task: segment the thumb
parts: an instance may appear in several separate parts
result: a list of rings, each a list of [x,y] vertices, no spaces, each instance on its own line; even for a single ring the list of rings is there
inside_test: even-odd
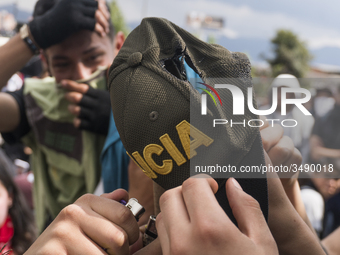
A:
[[[241,187],[237,181],[233,178],[229,178],[226,184],[226,191],[228,200],[234,216],[238,224],[240,231],[251,239],[256,242],[257,241],[265,236],[271,235],[268,227],[260,207],[259,202],[243,191]]]
[[[125,202],[128,202],[129,198],[128,192],[126,190],[122,189],[118,189],[110,193],[105,193],[100,196],[106,198],[120,202],[121,200],[125,200]]]

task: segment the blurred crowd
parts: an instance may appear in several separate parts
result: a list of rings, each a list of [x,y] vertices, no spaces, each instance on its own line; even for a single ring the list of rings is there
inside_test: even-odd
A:
[[[300,152],[302,156],[301,171],[299,175],[299,181],[301,188],[301,195],[309,218],[315,230],[318,234],[320,238],[325,238],[338,227],[339,212],[338,210],[340,201],[338,194],[340,190],[339,171],[339,160],[340,152],[339,142],[336,138],[339,136],[338,125],[340,98],[340,82],[338,86],[315,88],[309,90],[313,92],[311,100],[304,105],[312,115],[308,116],[304,115],[295,105],[287,105],[287,115],[281,115],[281,88],[300,88],[300,79],[288,74],[282,74],[275,78],[271,84],[271,88],[278,88],[278,107],[274,113],[266,116],[269,119],[281,120],[286,119],[294,119],[298,123],[297,127],[283,127],[284,135],[292,139],[294,145]],[[286,98],[299,98],[303,97],[300,93],[289,93]],[[266,105],[259,108],[268,109],[270,105]],[[270,93],[269,102],[272,103],[272,93]]]

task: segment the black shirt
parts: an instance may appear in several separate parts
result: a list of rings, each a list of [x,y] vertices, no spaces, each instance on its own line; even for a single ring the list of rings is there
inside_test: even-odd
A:
[[[313,128],[312,134],[315,135],[319,136],[323,142],[324,146],[324,147],[332,149],[340,149],[340,105],[335,105],[333,109],[323,117],[317,119]]]

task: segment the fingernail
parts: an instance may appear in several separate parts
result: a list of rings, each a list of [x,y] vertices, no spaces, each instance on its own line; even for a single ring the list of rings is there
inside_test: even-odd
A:
[[[67,84],[68,83],[64,80],[62,80],[61,83],[62,86],[66,86]]]
[[[231,178],[233,183],[235,187],[241,190],[243,190],[239,183],[235,180],[237,179]]]

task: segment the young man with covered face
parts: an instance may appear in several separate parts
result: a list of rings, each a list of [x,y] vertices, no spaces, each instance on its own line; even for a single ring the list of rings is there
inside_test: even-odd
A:
[[[32,167],[35,174],[34,195],[37,224],[40,231],[57,216],[60,210],[85,193],[92,193],[97,185],[100,177],[100,155],[108,130],[111,111],[109,95],[106,90],[105,73],[97,70],[101,66],[108,67],[124,42],[124,36],[122,32],[115,33],[105,1],[101,0],[39,0],[35,6],[34,19],[6,44],[0,48],[0,62],[2,63],[0,73],[0,89],[6,85],[8,79],[18,70],[35,54],[42,53],[43,59],[48,65],[51,76],[43,80],[33,79],[26,79],[22,90],[11,93],[0,93],[0,131],[8,142],[22,138],[33,150]],[[81,82],[87,80],[87,84]]]

